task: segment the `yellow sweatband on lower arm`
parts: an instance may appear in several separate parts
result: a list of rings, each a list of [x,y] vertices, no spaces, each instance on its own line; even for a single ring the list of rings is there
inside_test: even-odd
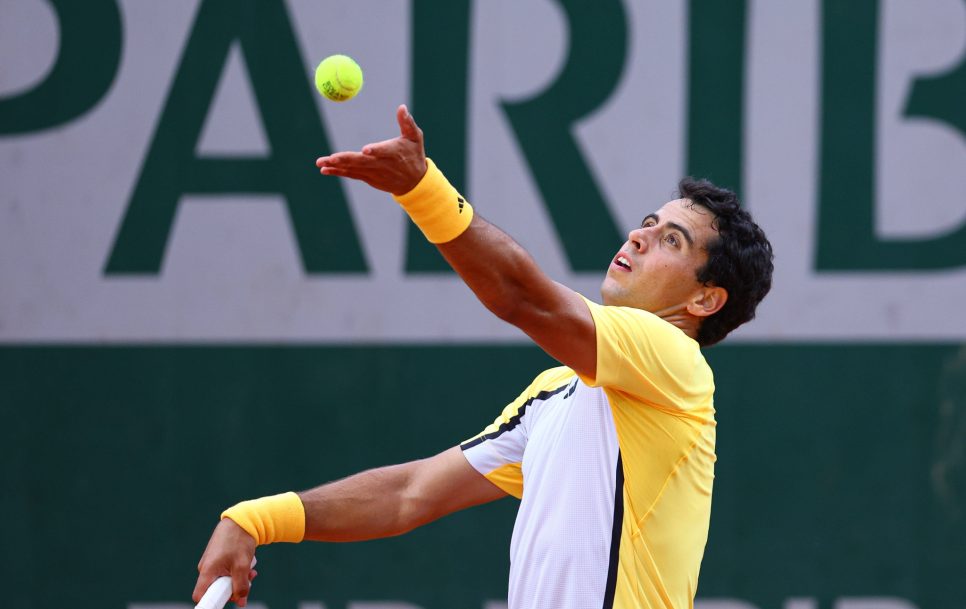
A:
[[[281,542],[297,543],[303,541],[305,529],[305,513],[303,503],[294,491],[242,502],[227,509],[221,514],[221,518],[229,518],[252,536],[259,545]]]
[[[448,181],[431,159],[427,158],[427,172],[416,186],[410,191],[402,195],[392,195],[403,208],[429,241],[436,244],[452,241],[467,229],[473,217],[473,208]]]

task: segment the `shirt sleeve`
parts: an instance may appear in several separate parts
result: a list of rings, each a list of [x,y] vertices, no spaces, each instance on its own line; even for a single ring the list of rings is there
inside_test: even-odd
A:
[[[498,417],[480,433],[459,445],[470,465],[497,486],[509,494],[521,499],[523,492],[523,478],[521,466],[530,428],[534,407],[551,395],[566,388],[567,383],[573,380],[575,374],[570,369],[561,367],[548,370],[539,375],[515,400],[506,406]]]
[[[710,409],[714,390],[713,376],[700,350],[698,343],[678,328],[649,312],[629,307],[603,306],[585,299],[594,320],[596,328],[597,361],[595,379],[581,374],[581,380],[591,386],[608,388],[629,394],[646,403],[663,410],[695,413],[704,409]]]

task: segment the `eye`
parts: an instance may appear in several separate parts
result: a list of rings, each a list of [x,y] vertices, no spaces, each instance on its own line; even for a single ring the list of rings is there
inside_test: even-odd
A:
[[[643,221],[641,225],[641,228],[647,228],[652,227],[656,225],[655,221],[652,219],[648,218]]]
[[[670,233],[664,238],[670,245],[674,247],[678,247],[680,243],[678,237],[674,233]]]

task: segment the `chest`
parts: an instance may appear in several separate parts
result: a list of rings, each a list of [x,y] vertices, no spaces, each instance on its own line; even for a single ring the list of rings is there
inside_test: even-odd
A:
[[[589,387],[575,378],[566,389],[541,404],[531,413],[526,430],[527,438],[522,465],[525,487],[538,483],[560,484],[571,479],[578,483],[610,473],[618,452],[618,445],[613,415],[607,397],[602,389]]]

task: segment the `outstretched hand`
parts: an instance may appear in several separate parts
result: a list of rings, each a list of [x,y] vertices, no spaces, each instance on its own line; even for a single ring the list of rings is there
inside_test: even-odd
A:
[[[427,168],[422,131],[417,125],[405,105],[399,105],[396,116],[400,131],[399,137],[364,146],[361,152],[339,152],[317,159],[316,164],[322,174],[350,178],[360,180],[377,189],[398,195],[405,194],[414,188],[426,173]]]

